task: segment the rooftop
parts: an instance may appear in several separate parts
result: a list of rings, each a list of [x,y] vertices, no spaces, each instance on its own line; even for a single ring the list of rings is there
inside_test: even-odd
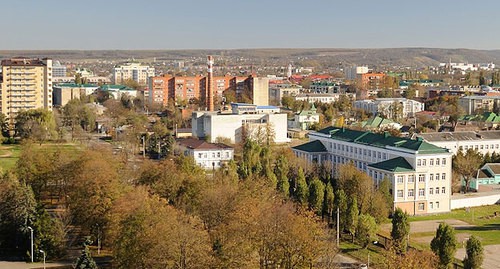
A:
[[[66,87],[70,88],[85,87],[83,88],[92,87],[99,87],[98,85],[92,84],[85,84],[67,83],[62,83],[54,85],[54,87]]]
[[[203,140],[200,140],[192,138],[187,138],[189,139],[181,139],[177,140],[177,143],[190,149],[201,150],[211,150],[228,149],[232,149],[232,147],[226,145],[221,143],[209,143]]]
[[[476,132],[472,131],[452,132],[443,132],[425,133],[419,134],[416,136],[420,137],[429,142],[433,142],[456,141],[462,141],[481,140],[485,140],[500,139],[500,131],[495,130],[493,131],[482,131]]]
[[[1,65],[4,66],[46,66],[42,59],[36,58],[26,58],[21,57],[17,58],[13,58],[4,60],[1,61]]]
[[[315,140],[304,144],[293,147],[291,148],[298,150],[306,152],[316,153],[321,152],[327,152],[327,150],[326,148],[321,141],[317,140]]]
[[[397,137],[391,136],[387,131],[383,134],[378,134],[370,132],[360,131],[343,128],[333,127],[328,127],[317,132],[329,135],[332,139],[367,145],[384,148],[387,146],[413,150],[423,154],[438,153],[444,153],[449,152],[448,150],[428,143],[420,139],[415,140],[407,138]]]
[[[407,172],[414,171],[413,167],[407,162],[405,158],[401,157],[398,157],[384,161],[376,163],[370,164],[367,166],[387,171],[394,172]]]

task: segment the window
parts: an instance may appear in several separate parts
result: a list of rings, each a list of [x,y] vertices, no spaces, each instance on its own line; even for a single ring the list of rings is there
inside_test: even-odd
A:
[[[430,159],[429,165],[432,166],[434,165],[434,159]]]
[[[408,197],[414,197],[414,189],[408,189]]]
[[[397,197],[399,198],[403,198],[403,190],[398,190],[397,193]]]
[[[198,156],[200,158],[202,158],[202,153],[199,153]]]
[[[434,190],[433,188],[429,188],[429,194],[432,195]]]
[[[404,179],[404,176],[402,175],[398,175],[397,178],[397,183],[403,183]]]
[[[444,194],[446,193],[446,188],[444,187],[442,187],[442,189],[441,193]]]
[[[418,206],[418,210],[422,211],[423,209],[424,211],[425,205],[424,207],[424,203],[419,203]]]
[[[436,208],[439,208],[439,202],[434,203],[436,204]]]
[[[429,180],[432,181],[434,180],[434,174],[431,173],[429,177]]]
[[[419,158],[417,161],[417,166],[421,166],[421,161]]]
[[[424,188],[420,188],[419,191],[419,196],[425,196],[425,189]]]
[[[221,157],[221,153],[219,152],[217,152],[217,157],[220,158]]]
[[[439,187],[436,187],[435,190],[435,194],[439,194]]]
[[[442,158],[442,165],[446,165],[446,158]]]
[[[436,165],[440,165],[440,160],[438,157],[436,160]]]
[[[431,202],[429,203],[430,209],[433,209],[433,202]]]
[[[425,182],[425,174],[419,174],[419,182]]]
[[[436,172],[435,179],[438,180],[439,180],[439,175],[441,174],[437,173]]]
[[[408,183],[414,183],[415,179],[415,176],[413,175],[409,175],[408,178]]]

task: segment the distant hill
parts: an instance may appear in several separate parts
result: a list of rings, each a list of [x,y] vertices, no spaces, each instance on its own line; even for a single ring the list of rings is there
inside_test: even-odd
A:
[[[140,60],[150,60],[154,58],[159,61],[178,60],[209,55],[214,55],[227,58],[235,58],[240,57],[255,63],[261,63],[269,60],[276,63],[300,62],[313,60],[322,64],[326,63],[335,64],[351,64],[375,66],[404,66],[415,67],[434,66],[441,62],[454,62],[487,63],[492,62],[500,65],[500,50],[445,49],[433,48],[395,48],[373,49],[339,49],[317,48],[315,49],[245,49],[223,50],[56,50],[12,51],[0,50],[0,59],[18,56],[35,57],[47,57],[66,61],[99,60],[121,61],[133,58]]]

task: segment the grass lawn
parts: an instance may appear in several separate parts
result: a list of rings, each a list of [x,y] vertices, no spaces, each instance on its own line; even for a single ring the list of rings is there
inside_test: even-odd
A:
[[[4,145],[0,144],[0,170],[2,171],[6,171],[10,169],[15,166],[15,164],[19,158],[21,147],[20,145]]]
[[[368,254],[370,258],[370,265],[376,266],[379,265],[383,265],[385,260],[383,254],[384,248],[370,244],[365,250],[358,245],[350,242],[345,241],[341,241],[340,245],[341,253],[348,255],[364,263],[368,263]]]
[[[11,145],[6,145],[0,144],[0,167],[1,171],[6,171],[14,167],[21,153],[22,145],[17,144]],[[48,153],[52,153],[57,150],[60,150],[64,152],[76,152],[81,149],[78,145],[72,144],[65,144],[47,143],[42,145],[36,144],[31,144],[30,146],[35,148],[38,150],[44,151]]]
[[[410,222],[416,221],[437,220],[447,220],[454,219],[462,221],[475,226],[457,227],[455,230],[456,234],[470,234],[479,238],[483,245],[487,245],[500,244],[500,205],[491,205],[489,206],[484,206],[471,208],[470,210],[461,209],[453,210],[452,212],[443,214],[426,216],[415,216],[409,217]],[[418,238],[429,237],[429,236],[433,237],[436,232],[430,232],[426,233],[422,233],[412,234],[411,238],[413,239],[411,244],[416,246],[429,248],[428,244],[424,244],[418,241]],[[495,216],[495,212],[497,212],[497,216]]]

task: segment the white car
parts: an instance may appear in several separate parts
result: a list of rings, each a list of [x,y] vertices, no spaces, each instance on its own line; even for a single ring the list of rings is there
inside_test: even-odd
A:
[[[365,264],[361,264],[359,267],[359,269],[368,269],[368,266]]]

